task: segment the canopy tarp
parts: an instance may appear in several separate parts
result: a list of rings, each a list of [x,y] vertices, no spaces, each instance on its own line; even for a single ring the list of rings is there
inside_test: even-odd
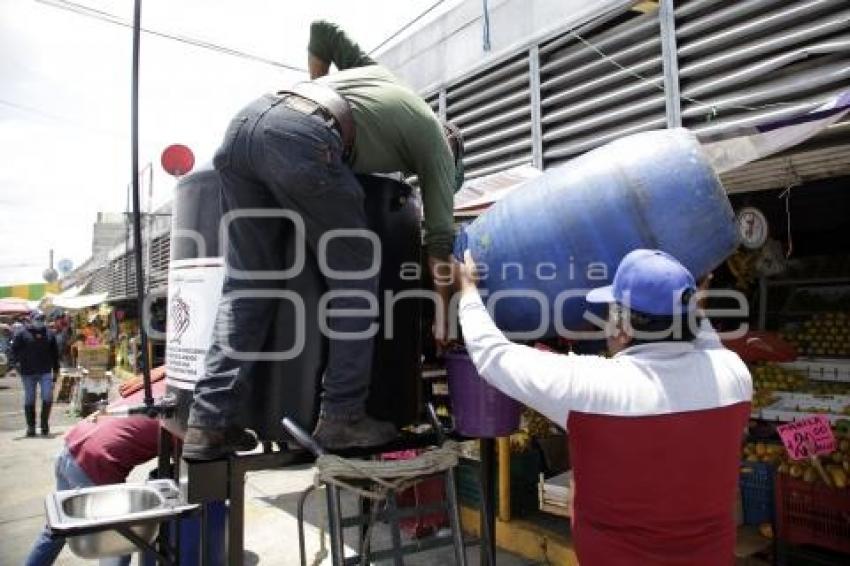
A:
[[[506,195],[526,182],[543,174],[540,170],[530,165],[520,165],[509,169],[473,179],[466,182],[454,197],[454,210],[455,216],[475,216]]]
[[[99,293],[66,297],[59,295],[53,297],[52,302],[53,306],[70,310],[75,310],[95,306],[105,301],[109,294],[108,293]]]
[[[86,280],[80,284],[71,287],[63,291],[57,295],[57,297],[66,298],[70,298],[80,296],[89,284],[90,280]]]
[[[721,173],[734,169],[748,163],[777,153],[801,143],[843,119],[850,111],[850,89],[837,94],[822,105],[808,112],[779,120],[770,121],[754,124],[745,124],[708,139],[697,131],[705,151],[716,170]]]
[[[5,286],[0,286],[0,298],[18,298],[30,300],[39,300],[48,293],[59,293],[59,284],[55,282],[53,283],[42,283],[24,284]]]
[[[31,309],[27,301],[23,299],[14,297],[9,297],[7,298],[0,298],[0,315],[28,315]]]

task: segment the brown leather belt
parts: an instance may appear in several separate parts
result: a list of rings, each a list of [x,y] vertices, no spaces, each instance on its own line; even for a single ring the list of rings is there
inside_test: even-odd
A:
[[[284,102],[288,106],[308,114],[318,113],[331,122],[331,126],[339,133],[342,141],[344,153],[343,157],[347,160],[351,154],[355,138],[355,128],[350,106],[347,100],[332,88],[323,84],[312,82],[302,82],[295,84],[291,89],[278,91],[278,96],[285,97],[289,95],[296,98],[290,103]],[[309,105],[299,104],[296,99],[300,99],[316,104],[314,109]]]

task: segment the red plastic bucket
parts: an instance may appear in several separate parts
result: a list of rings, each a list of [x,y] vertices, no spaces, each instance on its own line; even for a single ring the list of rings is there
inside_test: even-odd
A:
[[[447,371],[449,390],[456,431],[464,436],[478,438],[487,438],[508,436],[519,428],[520,417],[522,408],[521,404],[507,396],[487,383],[478,373],[473,363],[465,351],[455,351],[445,355],[445,362]]]

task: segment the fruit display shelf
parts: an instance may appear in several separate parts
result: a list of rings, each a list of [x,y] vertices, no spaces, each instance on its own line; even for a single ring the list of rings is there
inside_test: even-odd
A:
[[[801,356],[823,358],[845,358],[850,356],[850,313],[842,311],[818,312],[799,322],[785,324],[780,334],[785,340],[794,345]]]
[[[814,394],[850,394],[850,382],[842,379],[845,371],[850,371],[850,364],[823,361],[799,360],[794,362],[753,364],[749,366],[753,379],[754,389],[760,392],[768,392],[779,391]]]
[[[772,404],[761,408],[759,418],[769,421],[790,422],[816,415],[823,415],[833,424],[850,417],[850,395],[818,395],[777,391],[773,394],[777,400]]]
[[[796,371],[812,380],[821,381],[838,382],[842,382],[850,384],[850,359],[833,358],[807,359],[801,358],[793,362],[782,363],[778,365],[786,369]]]
[[[840,379],[820,379],[826,376],[835,378],[837,370],[835,364],[815,366],[810,362],[794,362],[790,363],[771,363],[755,364],[750,366],[754,388],[751,417],[758,419],[763,418],[763,409],[771,408],[790,394],[805,394],[817,396],[835,396],[850,395],[850,383]]]

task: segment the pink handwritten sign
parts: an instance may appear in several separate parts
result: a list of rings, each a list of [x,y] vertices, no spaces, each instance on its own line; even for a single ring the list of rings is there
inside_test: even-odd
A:
[[[814,456],[831,454],[836,448],[836,442],[828,419],[822,415],[817,415],[777,427],[778,432],[791,458],[797,460],[808,458]]]

